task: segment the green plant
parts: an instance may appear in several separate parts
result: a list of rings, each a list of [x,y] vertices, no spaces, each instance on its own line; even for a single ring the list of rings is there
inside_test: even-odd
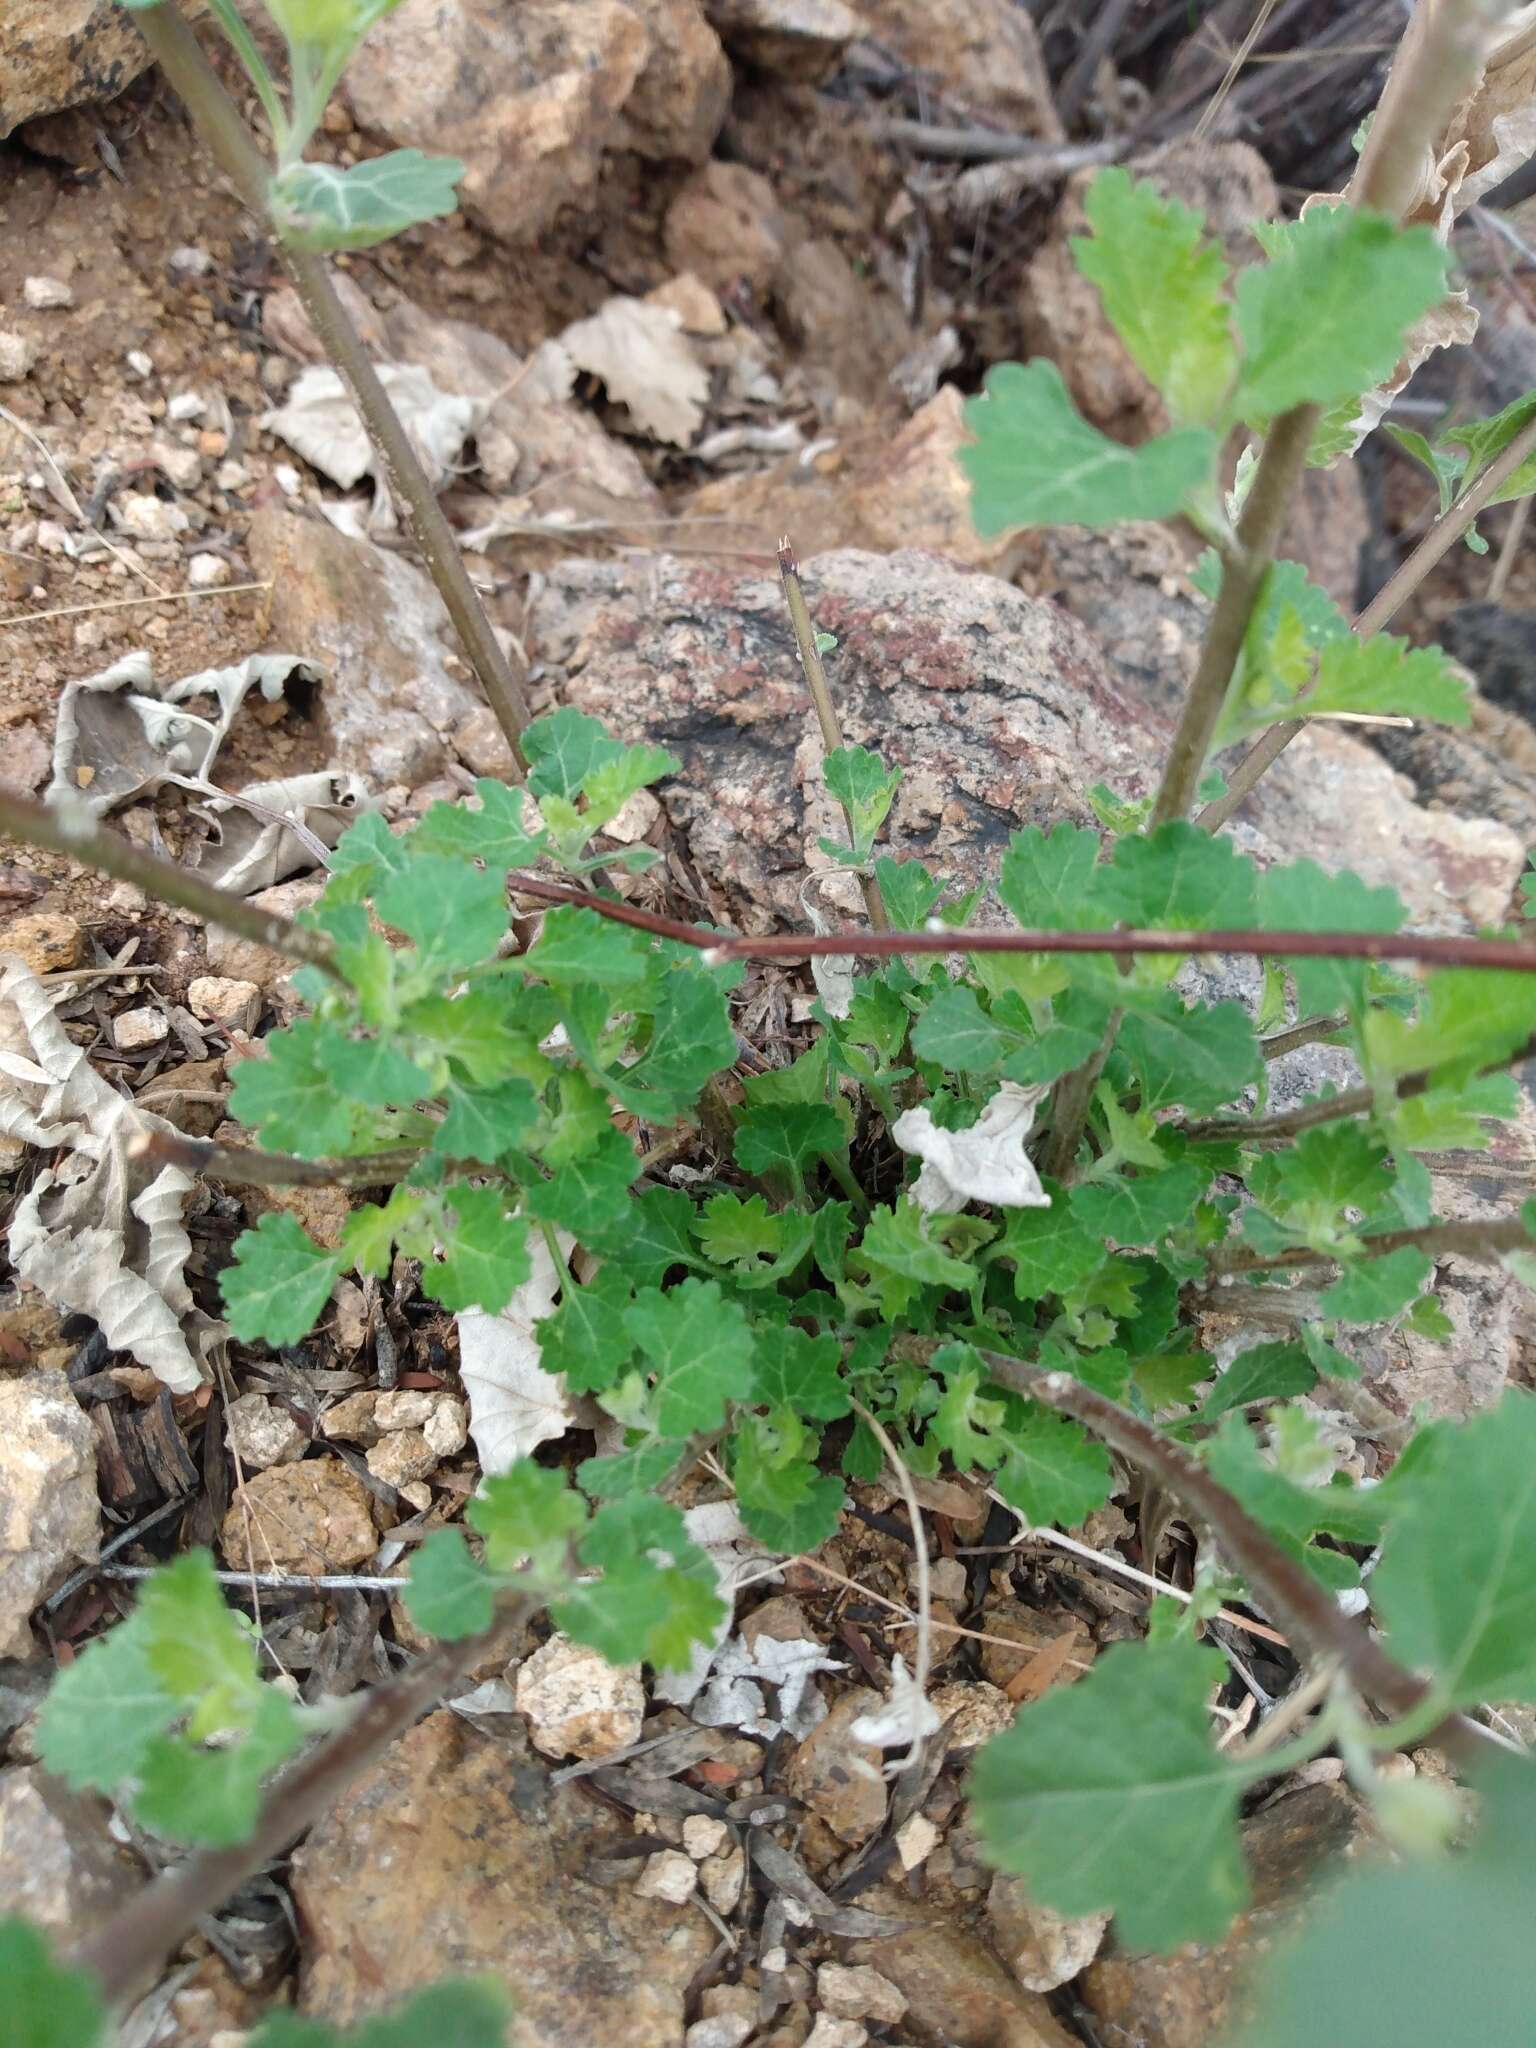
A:
[[[1294,564],[1272,559],[1287,473],[1397,360],[1405,329],[1445,291],[1444,257],[1428,235],[1346,206],[1262,235],[1264,259],[1232,281],[1197,217],[1115,171],[1093,185],[1081,264],[1170,414],[1167,434],[1125,450],[1080,420],[1050,365],[1003,366],[971,409],[973,502],[982,527],[1155,516],[1193,520],[1212,544],[1197,580],[1215,604],[1201,672],[1157,797],[1095,792],[1103,825],[1015,833],[994,888],[1013,926],[994,930],[922,864],[875,853],[897,772],[842,740],[791,554],[780,558],[850,843],[828,847],[864,885],[871,931],[749,940],[657,917],[589,887],[598,870],[648,858],[593,849],[627,798],[677,765],[566,708],[526,727],[527,791],[488,782],[399,835],[369,817],[342,840],[325,894],[297,927],[263,919],[259,936],[298,957],[309,1012],[240,1067],[232,1107],[267,1147],[243,1172],[375,1189],[331,1251],[282,1213],[244,1234],[222,1285],[240,1340],[297,1342],[346,1268],[379,1274],[404,1250],[444,1307],[501,1309],[529,1275],[529,1240],[548,1246],[562,1296],[539,1330],[544,1366],[609,1414],[618,1445],[572,1470],[525,1458],[418,1548],[406,1601],[441,1647],[356,1712],[316,1718],[259,1677],[252,1642],[195,1556],[152,1579],[133,1617],[83,1653],[52,1691],[38,1738],[50,1769],[125,1799],[143,1826],[207,1846],[77,1957],[112,1998],[480,1654],[490,1633],[536,1606],[608,1658],[680,1666],[725,1618],[712,1567],[666,1494],[707,1449],[728,1476],[748,1529],[779,1552],[811,1550],[836,1529],[847,1481],[951,1470],[976,1477],[1027,1524],[1075,1526],[1111,1498],[1120,1457],[1203,1535],[1193,1600],[1021,1715],[975,1766],[975,1808],[994,1855],[1062,1913],[1112,1909],[1133,1946],[1217,1938],[1246,1896],[1236,1819],[1256,1784],[1335,1747],[1388,1840],[1425,1866],[1356,1875],[1289,1953],[1253,2038],[1284,2048],[1316,2036],[1318,1998],[1347,1997],[1348,1934],[1412,1963],[1447,1921],[1465,1947],[1508,1961],[1533,1878],[1515,1825],[1532,1801],[1530,1770],[1496,1757],[1478,1708],[1536,1697],[1536,1402],[1513,1392],[1489,1415],[1403,1431],[1390,1476],[1370,1488],[1336,1475],[1315,1407],[1360,1405],[1350,1332],[1400,1320],[1430,1340],[1450,1333],[1433,1274],[1444,1250],[1534,1270],[1536,1203],[1493,1225],[1437,1219],[1425,1152],[1482,1145],[1518,1104],[1508,1068],[1536,1039],[1536,954],[1518,937],[1413,937],[1396,893],[1302,860],[1266,870],[1186,816],[1216,747],[1317,716],[1466,716],[1461,686],[1441,656],[1348,624]],[[872,960],[793,1064],[746,1078],[734,1108],[720,1085],[738,1055],[729,1002],[742,959],[834,957]],[[1220,1605],[1256,1605],[1311,1670],[1285,1744],[1216,1745],[1210,1708],[1226,1667],[1199,1636]],[[16,1926],[0,1932],[40,2048],[92,2039],[96,1992]],[[0,797],[0,823],[238,923],[253,916],[96,831]],[[1382,1754],[1433,1737],[1486,1782],[1494,1817],[1460,1861],[1444,1860],[1461,1816],[1435,1788],[1383,1777]],[[1265,1055],[1318,1040],[1349,1051],[1360,1083],[1266,1115]],[[699,1123],[723,1156],[697,1195],[652,1179],[641,1140]],[[1255,1004],[1193,996],[1179,970],[1210,951],[1251,953],[1268,964]],[[1451,2012],[1483,2041],[1520,2040],[1529,2001],[1495,2006],[1487,1968],[1463,1967]],[[1219,1367],[1194,1325],[1212,1307],[1279,1331]],[[1234,427],[1270,433],[1225,501],[1217,456]],[[505,951],[511,890],[550,906],[526,951]],[[457,2039],[494,2040],[497,2016],[471,2003]]]

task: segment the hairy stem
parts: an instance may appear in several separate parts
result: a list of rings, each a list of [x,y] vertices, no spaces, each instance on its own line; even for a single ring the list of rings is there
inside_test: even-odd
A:
[[[346,987],[345,978],[335,964],[331,942],[323,933],[254,907],[250,902],[199,878],[195,873],[143,851],[122,836],[100,829],[81,807],[77,812],[56,810],[26,798],[0,793],[0,834],[70,858],[140,888],[159,900],[191,911],[224,930],[267,947],[293,960],[317,967]]]
[[[224,1179],[238,1186],[371,1186],[402,1181],[423,1155],[420,1147],[405,1147],[370,1155],[305,1160],[295,1156],[225,1145],[168,1131],[145,1131],[129,1142],[130,1156],[150,1158],[177,1166],[188,1173]]]
[[[1321,410],[1314,405],[1302,405],[1281,416],[1269,431],[1238,528],[1235,547],[1224,555],[1217,601],[1149,821],[1151,827],[1188,815],[1194,805],[1201,775],[1226,701],[1251,618],[1261,593]]]
[[[1302,1565],[1290,1557],[1188,1450],[1068,1373],[1044,1369],[987,1349],[980,1353],[993,1380],[1082,1423],[1110,1447],[1156,1478],[1183,1507],[1212,1529],[1231,1563],[1240,1571],[1273,1621],[1314,1660],[1335,1659],[1361,1695],[1397,1718],[1412,1712],[1428,1694],[1426,1683],[1390,1658],[1363,1624],[1343,1614],[1328,1591]],[[1482,1753],[1482,1731],[1459,1714],[1443,1724],[1435,1736],[1461,1753]],[[939,1341],[922,1339],[908,1345],[915,1355],[931,1356]]]
[[[513,1592],[501,1595],[492,1629],[459,1642],[439,1644],[402,1678],[372,1691],[349,1720],[275,1779],[250,1839],[234,1847],[200,1850],[150,1884],[74,1951],[74,1963],[94,1973],[110,2003],[131,1995],[196,1927],[200,1919],[228,1899],[269,1861],[284,1851],[334,1800],[503,1636],[521,1625],[540,1605],[536,1599]]]
[[[1064,1183],[1071,1174],[1096,1087],[1114,1046],[1124,1012],[1117,1010],[1108,1018],[1099,1048],[1082,1066],[1063,1076],[1056,1084],[1052,1096],[1052,1127],[1042,1159],[1042,1172]]]
[[[846,744],[816,639],[816,633],[808,609],[792,544],[787,536],[780,540],[777,552],[781,580],[803,670],[819,722],[825,753],[837,752]],[[889,924],[874,876],[860,873],[859,880],[871,928],[879,933],[889,930]],[[851,846],[855,837],[852,813],[846,805],[842,806]]]
[[[514,755],[521,762],[520,736],[531,715],[523,679],[514,673],[474,589],[449,526],[409,438],[334,287],[323,256],[280,241],[284,263],[316,333],[348,387],[381,462],[387,484],[404,509],[411,534]],[[134,18],[160,67],[187,106],[214,157],[252,211],[269,226],[269,169],[240,115],[174,4],[163,3],[135,12]]]
[[[1346,197],[1351,204],[1401,218],[1418,200],[1427,152],[1444,132],[1456,105],[1476,86],[1486,55],[1515,0],[1420,0],[1397,52]],[[1354,630],[1363,639],[1380,629],[1471,522],[1504,480],[1524,458],[1523,454],[1492,482],[1494,464],[1475,488],[1441,518],[1356,624]],[[1271,728],[1237,766],[1222,797],[1201,812],[1197,822],[1212,832],[1224,824],[1266,769],[1304,726],[1304,720],[1291,720]],[[1536,447],[1536,425],[1528,431],[1525,453]]]
[[[1432,1255],[1455,1255],[1474,1260],[1496,1261],[1508,1252],[1530,1248],[1536,1241],[1520,1217],[1493,1220],[1441,1222],[1409,1229],[1371,1234],[1362,1238],[1360,1257],[1380,1257],[1402,1248],[1416,1248]],[[1266,1255],[1237,1244],[1218,1247],[1210,1254],[1209,1270],[1213,1276],[1339,1265],[1336,1256],[1304,1246]]]
[[[1536,423],[1534,419],[1485,469],[1467,492],[1441,515],[1379,593],[1354,621],[1353,632],[1363,640],[1384,627],[1513,475],[1536,451]],[[1213,832],[1225,824],[1267,769],[1304,728],[1306,720],[1287,720],[1272,726],[1233,769],[1225,794],[1201,811],[1196,822]]]

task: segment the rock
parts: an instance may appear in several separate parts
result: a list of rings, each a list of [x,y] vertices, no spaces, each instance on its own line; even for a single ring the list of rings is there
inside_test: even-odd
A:
[[[60,1370],[36,1370],[0,1380],[0,1657],[30,1658],[37,1652],[29,1624],[30,1613],[76,1565],[97,1558],[100,1523],[96,1475],[96,1434]]]
[[[1048,1992],[1071,1980],[1092,1961],[1101,1946],[1112,1915],[1107,1912],[1069,1919],[1031,1899],[1022,1879],[1006,1872],[996,1875],[988,1892],[987,1907],[994,1944],[1018,1982],[1029,1990]]]
[[[684,1991],[716,1941],[704,1915],[587,1881],[582,1872],[613,1834],[612,1816],[573,1785],[550,1788],[545,1774],[449,1712],[439,1712],[406,1735],[326,1814],[293,1859],[293,1890],[305,1937],[299,2002],[303,2011],[341,2025],[386,2009],[439,1977],[487,1971],[501,1979],[517,2005],[518,2048],[679,2048],[684,2038]]]
[[[190,518],[182,508],[159,498],[152,493],[126,492],[116,499],[111,508],[114,522],[121,531],[132,538],[145,541],[173,543],[190,527]]]
[[[741,2048],[756,2028],[755,2013],[728,2013],[702,2019],[689,2026],[685,2036],[685,2048]]]
[[[367,1488],[338,1457],[320,1456],[294,1464],[273,1466],[252,1476],[225,1516],[220,1539],[225,1560],[234,1568],[246,1568],[253,1553],[258,1568],[309,1574],[355,1568],[371,1557],[378,1546]]]
[[[911,347],[911,330],[897,298],[876,279],[857,273],[836,241],[824,235],[801,240],[791,260],[781,265],[774,286],[774,299],[781,323],[790,341],[814,364],[819,385],[829,393],[827,410],[850,399],[876,404],[888,399],[890,372]]]
[[[20,382],[28,376],[36,361],[37,345],[31,337],[17,330],[0,327],[0,382]]]
[[[164,1011],[146,1006],[118,1013],[113,1019],[113,1041],[119,1051],[144,1050],[164,1042],[169,1034],[169,1023]]]
[[[515,1683],[516,1709],[529,1718],[531,1741],[543,1754],[558,1758],[574,1755],[586,1760],[604,1757],[639,1740],[645,1712],[645,1697],[638,1666],[612,1666],[593,1650],[555,1634],[519,1666]]]
[[[987,1608],[984,1631],[991,1637],[1002,1637],[1019,1644],[1016,1651],[993,1641],[981,1646],[980,1660],[983,1677],[1006,1693],[1011,1681],[1038,1655],[1057,1646],[1063,1633],[1073,1637],[1068,1662],[1052,1674],[1050,1684],[1072,1683],[1084,1675],[1095,1654],[1096,1646],[1078,1621],[1059,1615],[1048,1616],[1017,1601]]]
[[[863,1894],[860,1901],[874,1910],[912,1919],[904,1932],[859,1945],[860,1961],[896,1987],[908,2004],[902,2034],[920,2043],[942,2044],[942,2048],[1073,2048],[1072,2041],[1055,2018],[1045,1997],[1016,1985],[987,1947],[951,1918],[924,1921],[912,1917],[912,1903],[904,1895],[886,1890]]]
[[[722,51],[696,0],[531,0],[509,10],[494,0],[407,0],[377,26],[349,66],[344,88],[357,124],[393,143],[455,153],[468,166],[460,191],[466,209],[496,235],[515,244],[535,240],[564,206],[586,203],[595,191],[605,149],[622,146],[652,157],[699,161],[709,153],[729,99],[729,71]]]
[[[943,1723],[949,1723],[947,1741],[951,1753],[975,1748],[1011,1726],[1016,1710],[1012,1702],[995,1686],[984,1681],[960,1680],[938,1688],[930,1695],[930,1704]]]
[[[285,983],[293,964],[273,949],[210,925],[205,932],[205,949],[210,969],[217,975],[254,982],[269,998],[277,993],[276,984]],[[323,880],[300,878],[260,891],[248,899],[253,907],[290,920],[316,901],[324,885]]]
[[[390,1433],[366,1453],[366,1462],[369,1470],[376,1478],[398,1489],[425,1478],[434,1471],[440,1461],[437,1453],[420,1430],[411,1429]]]
[[[51,276],[37,275],[26,277],[23,282],[23,301],[28,308],[34,310],[57,310],[71,308],[75,302],[72,287],[65,281]]]
[[[424,1439],[439,1459],[451,1456],[463,1449],[468,1439],[468,1410],[466,1404],[443,1394],[423,1426]]]
[[[708,19],[733,57],[772,76],[794,83],[816,83],[838,66],[849,44],[864,33],[864,22],[841,0],[704,0]]]
[[[454,752],[475,775],[510,783],[518,779],[517,766],[510,746],[493,711],[487,705],[470,712],[454,729],[451,737]]]
[[[307,1447],[308,1439],[291,1413],[280,1404],[254,1392],[239,1396],[225,1410],[225,1441],[247,1471],[262,1470],[299,1459]]]
[[[635,1885],[635,1891],[638,1897],[662,1900],[674,1905],[684,1905],[696,1890],[698,1874],[694,1860],[678,1850],[666,1849],[649,1857]]]
[[[1083,202],[1096,173],[1088,170],[1069,178],[1050,233],[1027,265],[1020,315],[1026,353],[1044,355],[1057,363],[1082,413],[1116,438],[1136,442],[1165,429],[1169,422],[1161,398],[1130,357],[1105,315],[1097,288],[1079,272],[1071,253],[1070,238],[1089,232]],[[1222,240],[1233,264],[1253,260],[1258,254],[1251,223],[1273,217],[1280,205],[1275,184],[1258,152],[1244,142],[1179,141],[1133,159],[1127,167],[1159,191],[1204,214],[1210,233]]]
[[[848,1733],[852,1723],[862,1715],[875,1712],[884,1702],[872,1690],[861,1688],[843,1696],[797,1748],[786,1770],[786,1786],[843,1841],[858,1847],[885,1822],[888,1788],[881,1774],[884,1754],[877,1748],[855,1742]]]
[[[817,2014],[811,2032],[805,2038],[804,2048],[863,2048],[869,2038],[867,2029],[855,2021],[835,2018],[826,2012]]]
[[[711,160],[684,183],[666,214],[664,226],[665,253],[676,271],[693,273],[717,293],[744,281],[760,292],[765,290],[796,236],[767,179],[743,165]]]
[[[1133,2040],[1147,2048],[1204,2048],[1215,2041],[1242,2038],[1242,1986],[1248,1971],[1298,1905],[1356,1840],[1362,1826],[1353,1797],[1338,1784],[1311,1785],[1268,1806],[1242,1824],[1243,1844],[1253,1883],[1253,1902],[1218,1943],[1186,1946],[1169,1956],[1110,1955],[1091,1964],[1081,1979],[1081,1995],[1109,2040]]]
[[[683,1822],[683,1845],[689,1855],[697,1861],[703,1861],[718,1852],[728,1842],[729,1830],[726,1822],[704,1815],[688,1815]]]
[[[864,31],[912,67],[930,74],[948,100],[998,125],[1055,142],[1064,139],[1035,29],[1028,12],[1012,0],[857,0]]]
[[[373,1420],[380,1431],[419,1429],[423,1427],[435,1411],[441,1397],[430,1390],[405,1389],[380,1393],[374,1397]]]
[[[0,20],[0,139],[10,134],[19,123],[70,107],[112,100],[151,63],[147,45],[126,14],[111,0],[8,0]],[[200,3],[188,12],[201,13]]]
[[[883,2025],[895,2025],[901,2021],[907,2009],[906,1997],[891,1981],[867,1965],[852,1967],[826,1962],[817,1973],[817,1995],[824,2011],[838,2018],[859,2020],[868,2019]]]
[[[726,55],[698,0],[624,0],[644,24],[650,36],[650,50],[637,81],[624,106],[614,137],[615,145],[649,158],[699,163],[708,158],[730,103],[732,76]]]
[[[815,623],[840,639],[830,669],[849,742],[877,747],[906,770],[885,839],[893,856],[928,858],[960,884],[993,882],[1010,830],[1031,823],[1094,822],[1082,792],[1101,779],[1125,796],[1150,794],[1171,733],[1171,708],[1203,609],[1197,599],[1129,578],[1142,633],[1122,665],[1057,605],[914,551],[883,558],[845,550],[802,565]],[[665,742],[683,765],[656,793],[701,870],[749,931],[803,921],[799,894],[806,867],[825,864],[815,839],[839,828],[820,776],[821,747],[775,578],[645,556],[624,562],[568,562],[552,566],[532,626],[560,698],[604,719],[623,739]],[[1498,921],[1524,865],[1522,844],[1503,826],[1422,810],[1374,751],[1332,727],[1303,734],[1257,787],[1234,824],[1235,841],[1265,863],[1304,856],[1399,889],[1415,922]],[[1103,597],[1114,643],[1130,633],[1127,592],[1114,596],[1124,551],[1078,529],[1061,529],[1056,587],[1068,588],[1074,565],[1088,587],[1072,590],[1092,625]]]
[[[377,1404],[382,1397],[374,1391],[364,1390],[345,1397],[324,1411],[320,1419],[320,1429],[326,1437],[350,1442],[375,1443],[383,1433],[376,1419]]]
[[[7,733],[7,744],[0,762],[0,788],[22,795],[30,795],[41,787],[52,775],[52,746],[35,724],[24,722],[12,726]]]
[[[802,1603],[791,1595],[776,1595],[763,1602],[741,1621],[740,1632],[749,1649],[755,1651],[761,1638],[765,1637],[779,1641],[809,1641],[813,1634]]]
[[[9,1913],[20,1914],[63,1945],[93,1934],[144,1882],[143,1866],[109,1833],[107,1809],[101,1802],[74,1794],[34,1764],[0,1773],[0,1892]]]
[[[904,1870],[911,1871],[920,1867],[937,1846],[940,1840],[939,1830],[932,1821],[919,1812],[912,1815],[897,1831],[894,1837],[900,1862]]]
[[[437,774],[446,762],[448,735],[482,702],[455,658],[457,674],[445,664],[452,645],[447,615],[429,578],[409,560],[347,537],[322,521],[308,521],[278,505],[259,509],[250,525],[249,552],[258,578],[273,578],[268,633],[272,645],[297,647],[326,672],[318,703],[327,731],[324,756],[328,763],[366,775],[375,784],[401,782],[413,787]],[[379,25],[383,31],[414,10],[414,2]]]
[[[223,977],[200,976],[190,980],[187,994],[188,1004],[194,1016],[204,1021],[233,1026],[247,1033],[254,1025],[260,1004],[261,990],[253,981]]]
[[[203,590],[223,587],[233,580],[233,567],[226,557],[208,552],[200,552],[192,556],[187,565],[187,577],[190,588]]]
[[[84,956],[84,934],[79,922],[64,912],[39,911],[9,918],[0,927],[0,950],[17,954],[34,973],[41,975],[64,970],[80,964]]]
[[[699,1885],[709,1902],[722,1917],[727,1917],[734,1912],[740,1901],[745,1882],[745,1853],[740,1847],[731,1847],[709,1858],[699,1866]]]

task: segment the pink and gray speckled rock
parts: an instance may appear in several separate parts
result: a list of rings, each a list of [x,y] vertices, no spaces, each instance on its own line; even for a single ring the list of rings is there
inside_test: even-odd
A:
[[[1153,582],[1136,617],[1104,615],[1111,651],[1061,606],[931,554],[834,551],[803,566],[816,624],[839,639],[828,665],[849,742],[877,747],[906,771],[886,836],[893,855],[923,858],[964,884],[991,880],[1010,833],[1022,825],[1093,820],[1084,792],[1102,780],[1125,796],[1150,793],[1166,748],[1180,678],[1197,648],[1201,606]],[[815,840],[841,828],[820,773],[820,740],[775,577],[660,556],[617,563],[573,561],[553,569],[533,618],[534,641],[563,699],[601,717],[626,738],[663,742],[682,758],[682,770],[658,792],[702,873],[751,931],[805,919],[798,896],[807,866],[825,865]],[[1524,861],[1520,841],[1503,825],[1424,810],[1376,753],[1333,726],[1300,738],[1250,799],[1232,834],[1263,863],[1304,856],[1398,888],[1417,923],[1442,930],[1501,917]]]

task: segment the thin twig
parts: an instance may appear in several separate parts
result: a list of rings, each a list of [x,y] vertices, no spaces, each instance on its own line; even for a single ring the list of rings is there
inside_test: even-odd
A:
[[[212,1576],[217,1583],[243,1589],[255,1588],[267,1592],[302,1594],[339,1591],[387,1593],[399,1597],[408,1583],[401,1578],[375,1574],[325,1573],[310,1575],[264,1572],[215,1570]],[[82,1568],[82,1579],[107,1578],[132,1582],[151,1579],[162,1573],[165,1566],[137,1566],[111,1563]]]
[[[1533,502],[1532,496],[1525,496],[1515,502],[1513,509],[1488,586],[1487,597],[1490,602],[1502,603],[1514,564],[1522,548]]]
[[[491,1645],[522,1624],[541,1604],[532,1597],[507,1592],[499,1597],[497,1619],[489,1630],[457,1642],[439,1644],[402,1678],[373,1690],[343,1727],[321,1741],[274,1782],[250,1839],[235,1847],[201,1850],[145,1888],[74,1951],[74,1963],[94,1973],[109,2004],[130,1995],[198,1925],[198,1921],[284,1850],[394,1741],[485,1655]]]
[[[910,1743],[904,1756],[886,1767],[886,1775],[897,1775],[921,1765],[925,1744],[919,1704],[925,1700],[931,1667],[931,1582],[925,1525],[911,1476],[890,1435],[878,1419],[866,1408],[855,1401],[852,1405],[876,1439],[892,1469],[909,1515],[917,1579],[916,1633],[913,1656],[912,1693],[914,1708]]]
[[[352,321],[334,288],[324,256],[279,239],[283,260],[315,332],[350,391],[380,461],[387,484],[404,511],[413,538],[516,760],[521,761],[520,734],[531,718],[524,678],[515,675],[471,582],[451,530],[412,445]],[[248,207],[270,230],[269,169],[241,116],[175,6],[163,3],[136,11],[133,17],[160,67],[187,106],[207,146]]]
[[[151,595],[110,599],[34,612],[14,614],[0,619],[0,627],[18,627],[111,610],[226,597],[270,590],[273,584],[269,580],[232,584],[204,589],[188,589]]]
[[[1131,1565],[1113,1553],[1096,1550],[1091,1546],[1055,1529],[1028,1526],[1010,1549],[1016,1549],[1031,1541],[1039,1541],[1070,1553],[1113,1575],[1123,1578],[1156,1594],[1188,1605],[1194,1600],[1193,1593]],[[1230,1609],[1219,1608],[1214,1617],[1255,1637],[1284,1648],[1289,1646],[1287,1638],[1277,1630]],[[990,1488],[989,1497],[1005,1507],[1011,1505]]]
[[[331,941],[324,933],[265,911],[179,866],[149,854],[126,839],[99,828],[82,806],[70,812],[0,791],[0,834],[48,850],[130,883],[162,901],[189,910],[218,927],[317,968],[346,987],[346,981],[334,959]]]
[[[790,538],[781,537],[776,551],[781,580],[803,671],[819,721],[825,753],[842,750],[846,743],[826,675]],[[858,877],[871,927],[876,932],[889,931],[889,924],[874,876],[860,871]],[[851,847],[856,837],[852,810],[845,804],[841,806],[847,824]]]

